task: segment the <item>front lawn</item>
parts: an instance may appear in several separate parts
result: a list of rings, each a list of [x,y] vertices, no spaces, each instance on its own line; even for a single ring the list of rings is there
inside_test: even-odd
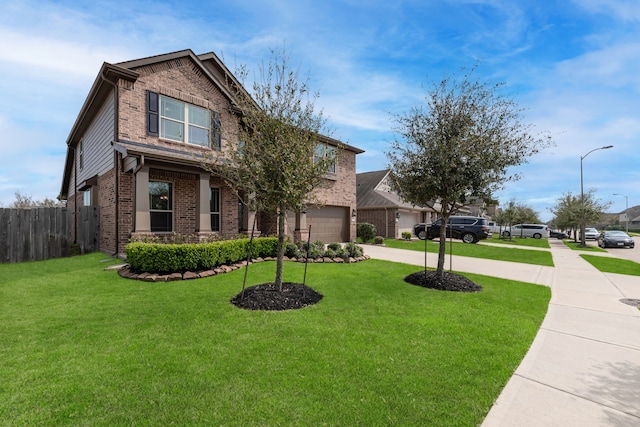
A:
[[[493,234],[492,238],[481,241],[480,243],[486,242],[490,243],[494,243],[519,246],[528,247],[544,248],[549,249],[550,247],[547,239],[522,238],[515,236],[508,238],[500,238],[497,234]]]
[[[586,248],[580,246],[581,242],[579,241],[568,240],[564,240],[565,245],[574,250],[593,252],[607,252],[598,246],[596,241],[588,242],[590,241],[585,241]]]
[[[630,260],[592,255],[579,255],[583,258],[599,270],[599,271],[613,273],[640,276],[640,264]]]
[[[123,279],[114,271],[104,271],[104,255],[92,254],[79,257],[0,266],[0,425],[193,425],[479,425],[528,349],[546,313],[551,291],[545,287],[481,276],[464,274],[485,288],[479,294],[436,291],[407,284],[401,278],[416,271],[416,267],[374,260],[353,264],[309,264],[306,283],[325,296],[318,304],[299,310],[272,312],[240,310],[228,301],[241,290],[243,270],[198,280],[155,283]],[[266,262],[251,266],[248,275],[249,285],[273,280],[275,263]],[[302,281],[304,264],[286,263],[285,280]]]
[[[454,240],[453,241],[447,240],[446,249],[447,254],[451,253],[451,242],[453,247],[453,255],[488,259],[523,263],[546,266],[554,266],[552,256],[550,251],[540,250],[533,250],[478,244],[467,244]],[[407,240],[385,239],[384,243],[386,247],[413,250],[424,252],[425,245],[425,241],[419,240]],[[438,241],[427,241],[427,251],[430,253],[438,253],[439,245]]]

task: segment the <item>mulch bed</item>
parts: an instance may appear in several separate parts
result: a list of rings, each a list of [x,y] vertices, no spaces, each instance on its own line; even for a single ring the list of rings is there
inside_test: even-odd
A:
[[[324,297],[308,286],[299,283],[289,282],[283,282],[281,292],[276,286],[274,282],[270,282],[249,287],[242,292],[231,299],[231,303],[240,308],[250,310],[257,310],[280,311],[287,310],[300,309],[317,303]]]
[[[459,274],[444,272],[442,278],[438,277],[435,271],[421,271],[405,277],[404,280],[411,284],[431,289],[460,292],[478,292],[482,290],[482,286],[475,283],[469,279]]]

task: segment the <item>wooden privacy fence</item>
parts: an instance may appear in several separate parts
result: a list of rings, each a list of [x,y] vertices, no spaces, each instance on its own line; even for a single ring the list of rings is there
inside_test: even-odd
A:
[[[72,232],[74,227],[72,211],[65,207],[39,207],[35,208],[16,209],[10,208],[0,209],[0,263],[11,263],[41,260],[69,256],[73,252],[86,253],[98,250],[98,242],[99,216],[97,207],[81,207],[78,211],[78,234],[76,244],[72,242]]]

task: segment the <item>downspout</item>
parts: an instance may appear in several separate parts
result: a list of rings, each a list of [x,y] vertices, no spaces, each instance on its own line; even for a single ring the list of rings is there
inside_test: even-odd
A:
[[[115,218],[114,222],[115,236],[115,251],[113,256],[117,256],[119,251],[119,177],[120,171],[118,165],[118,152],[114,149],[114,168],[115,190]],[[101,77],[103,81],[111,85],[114,89],[114,121],[113,126],[114,130],[113,141],[118,143],[119,131],[119,104],[118,89],[117,85],[106,78],[103,70]]]
[[[144,167],[145,163],[145,159],[144,155],[140,155],[140,158],[138,166],[133,170],[133,174],[134,176]]]

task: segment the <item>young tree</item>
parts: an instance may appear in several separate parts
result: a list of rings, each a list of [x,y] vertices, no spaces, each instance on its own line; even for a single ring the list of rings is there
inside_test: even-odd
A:
[[[502,210],[500,218],[502,224],[509,225],[528,223],[538,223],[540,222],[538,214],[532,207],[519,203],[512,199],[507,203],[506,207]],[[509,239],[514,236],[510,233],[509,233]]]
[[[337,159],[338,150],[328,148],[322,142],[321,132],[326,131],[326,122],[321,112],[315,112],[314,102],[318,95],[310,91],[308,80],[300,80],[298,71],[290,69],[289,60],[284,51],[271,50],[271,62],[261,64],[249,95],[240,85],[234,85],[238,111],[238,134],[239,146],[228,145],[209,168],[222,177],[231,187],[245,195],[252,210],[277,215],[278,227],[278,245],[275,284],[282,290],[283,264],[285,241],[285,218],[287,211],[301,212],[305,203],[316,203],[313,191],[323,183],[323,176]],[[241,81],[245,80],[248,74],[242,67],[237,74]]]
[[[475,68],[459,78],[447,77],[433,86],[427,94],[424,106],[415,107],[407,113],[395,116],[399,138],[393,142],[388,156],[392,180],[398,192],[405,201],[420,206],[433,206],[432,201],[437,200],[441,205],[440,213],[443,225],[471,196],[489,200],[497,189],[502,188],[505,182],[518,179],[518,175],[509,173],[508,168],[524,163],[526,159],[551,144],[550,136],[531,135],[532,125],[522,123],[522,111],[513,100],[499,92],[503,84],[494,85],[474,79],[472,75]],[[437,276],[442,280],[445,255],[446,229],[441,226]]]
[[[562,197],[556,199],[556,204],[550,210],[555,216],[555,220],[558,227],[565,228],[571,228],[574,232],[574,241],[578,238],[577,233],[583,218],[582,212],[584,212],[584,223],[593,223],[599,220],[603,212],[607,210],[612,202],[602,202],[595,197],[595,190],[589,189],[584,195],[584,207],[580,195],[574,195],[570,192],[564,193]]]

